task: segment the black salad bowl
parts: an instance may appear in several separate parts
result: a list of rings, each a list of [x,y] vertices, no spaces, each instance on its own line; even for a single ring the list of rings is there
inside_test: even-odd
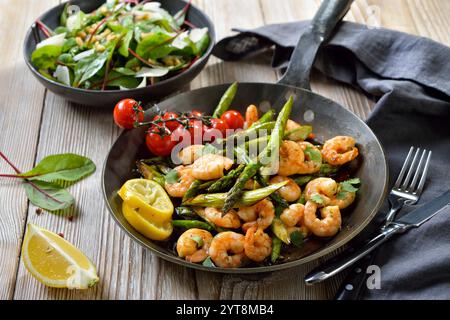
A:
[[[201,11],[192,4],[187,12],[187,19],[199,28],[207,27],[209,32],[210,40],[209,46],[203,55],[189,68],[183,72],[170,78],[146,87],[126,90],[93,90],[76,88],[65,85],[47,78],[40,74],[31,62],[31,55],[42,36],[33,23],[29,29],[25,38],[23,51],[25,60],[32,73],[48,90],[69,100],[76,103],[95,107],[112,108],[120,100],[124,98],[132,98],[138,101],[146,102],[159,99],[172,93],[180,89],[194,79],[204,67],[208,60],[215,42],[215,34],[214,27],[210,19]],[[66,3],[61,3],[41,15],[38,19],[54,30],[59,24],[60,16],[64,9]],[[106,0],[72,0],[71,5],[78,6],[83,12],[90,12],[101,6]],[[186,2],[182,0],[159,0],[161,7],[167,10],[173,15],[185,6]]]

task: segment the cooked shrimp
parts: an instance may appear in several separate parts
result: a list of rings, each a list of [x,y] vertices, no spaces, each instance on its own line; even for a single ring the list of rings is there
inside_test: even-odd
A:
[[[327,206],[319,210],[321,214],[321,220],[316,216],[317,204],[311,201],[307,201],[305,206],[304,217],[304,223],[307,228],[315,235],[321,237],[330,237],[336,234],[339,230],[341,226],[341,216],[340,211],[338,206]]]
[[[254,105],[249,105],[246,110],[244,128],[248,128],[259,119],[258,114],[258,108]]]
[[[165,189],[170,196],[175,197],[183,197],[183,196],[189,188],[192,183],[195,179],[192,175],[192,168],[185,166],[180,165],[174,169],[178,171],[179,179],[178,177],[178,182],[169,184],[165,182]]]
[[[269,180],[270,185],[271,184],[275,184],[284,181],[288,181],[288,183],[282,187],[277,191],[278,194],[287,201],[289,202],[293,202],[300,198],[301,194],[301,190],[300,188],[294,180],[290,178],[282,176],[276,176]]]
[[[270,255],[272,250],[272,241],[269,235],[264,232],[263,229],[257,227],[257,226],[253,226],[247,230],[245,237],[244,247],[245,255],[250,259],[254,261],[258,262],[262,261]]]
[[[296,173],[301,174],[309,174],[314,173],[319,171],[322,163],[321,154],[319,149],[311,143],[306,141],[297,142],[301,148],[303,150],[305,159],[304,158],[303,168],[302,168]],[[311,149],[311,150],[316,152],[320,159],[319,161],[310,159],[308,153],[305,153],[305,152],[307,148]]]
[[[246,256],[244,251],[245,239],[244,235],[235,232],[229,231],[218,233],[214,238],[211,243],[209,250],[209,254],[215,265],[225,268],[237,268],[241,266],[246,259]]]
[[[223,177],[224,171],[230,169],[233,164],[233,160],[223,156],[214,154],[207,154],[195,160],[192,166],[192,174],[195,179],[204,180],[212,180],[217,179]]]
[[[333,138],[326,141],[323,146],[322,151],[322,156],[326,162],[332,165],[341,165],[350,161],[351,161],[357,157],[359,152],[355,145],[355,139],[351,137],[347,136],[337,136]]]
[[[217,208],[208,207],[203,210],[197,210],[198,214],[208,221],[219,227],[227,228],[231,228],[235,229],[240,227],[241,224],[238,216],[235,210],[232,209],[223,215],[222,211]]]
[[[244,189],[248,190],[252,190],[260,188],[260,185],[253,179],[249,179],[246,183],[244,187]]]
[[[326,206],[330,204],[335,197],[338,189],[338,184],[332,178],[320,177],[322,178],[317,178],[308,182],[305,188],[305,199],[308,201],[312,200],[312,196],[319,195],[324,202],[320,205]]]
[[[247,209],[243,208],[239,209],[238,214],[240,210],[242,215],[242,209],[247,210],[251,210],[245,214],[249,215],[252,210],[256,216],[255,220],[247,222],[242,225],[242,229],[246,232],[249,228],[253,226],[257,226],[264,230],[270,226],[275,216],[275,210],[272,202],[266,199],[263,199],[257,203]]]
[[[188,165],[191,164],[196,160],[201,157],[204,146],[202,145],[191,145],[186,147],[179,152],[178,156],[184,165]]]
[[[281,221],[283,222],[285,226],[290,227],[292,227],[298,225],[303,225],[304,221],[304,206],[303,204],[295,203],[296,204],[291,204],[288,208],[284,209],[280,216]]]
[[[354,192],[340,191],[337,196],[331,200],[330,205],[339,207],[339,209],[343,209],[346,208],[351,205],[354,201],[356,197],[356,193]]]
[[[251,207],[241,207],[237,212],[238,215],[240,219],[241,219],[245,222],[249,222],[256,221],[258,217],[256,212],[252,205]]]
[[[285,132],[287,132],[295,130],[301,128],[301,125],[294,121],[290,119],[288,119],[288,120],[285,127]],[[298,139],[296,140],[295,138],[297,137],[293,134],[291,134],[287,136],[287,139],[294,141],[298,141]]]
[[[304,148],[296,142],[287,140],[282,142],[282,144],[279,150],[280,159],[279,164],[278,174],[284,176],[289,176],[295,174],[307,174],[314,173],[320,170],[320,163],[308,160],[307,158],[305,162]]]
[[[196,263],[204,261],[207,258],[210,245],[213,238],[210,232],[200,229],[194,228],[186,231],[178,238],[176,248],[179,256],[183,258],[187,261]]]
[[[304,159],[304,155],[303,151],[299,145],[296,142],[287,140],[282,142],[279,152],[280,157],[279,164],[278,174],[282,176],[287,176],[291,175],[296,174],[299,168],[303,165]]]

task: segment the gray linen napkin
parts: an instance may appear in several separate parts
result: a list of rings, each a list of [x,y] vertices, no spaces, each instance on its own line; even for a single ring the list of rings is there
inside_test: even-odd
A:
[[[330,42],[320,49],[314,67],[330,77],[356,87],[377,102],[367,122],[380,140],[386,152],[390,169],[391,185],[398,173],[410,146],[427,148],[433,151],[431,166],[423,195],[416,207],[434,198],[450,188],[450,48],[428,39],[386,29],[370,29],[363,25],[343,21]],[[394,238],[380,249],[374,263],[381,267],[381,289],[365,290],[362,299],[450,299],[450,209],[442,212],[418,229],[412,229],[407,234]],[[224,39],[217,44],[213,53],[220,58],[227,60],[237,60],[249,57],[275,45],[272,66],[285,67],[299,37],[308,25],[308,21],[270,25],[252,30],[235,29],[240,32],[237,36]],[[375,223],[367,229],[375,228]],[[408,212],[408,207],[401,212]],[[383,219],[380,213],[378,220]]]

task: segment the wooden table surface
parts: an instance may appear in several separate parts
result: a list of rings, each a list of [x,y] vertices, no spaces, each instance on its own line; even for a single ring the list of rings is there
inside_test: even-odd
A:
[[[0,0],[0,49],[2,61],[0,65],[0,148],[20,169],[27,170],[46,155],[67,152],[72,152],[89,156],[98,166],[96,173],[69,189],[76,199],[73,220],[47,213],[37,215],[35,207],[29,203],[19,182],[5,179],[0,181],[0,299],[331,299],[342,277],[337,277],[319,285],[307,288],[303,282],[304,275],[321,261],[317,261],[300,267],[268,275],[263,278],[247,276],[222,275],[191,270],[163,261],[131,240],[117,225],[108,212],[102,197],[100,184],[101,168],[108,150],[121,131],[113,123],[111,112],[69,103],[45,89],[32,76],[25,64],[22,54],[22,45],[26,31],[37,16],[58,3],[58,0]],[[21,260],[20,250],[25,228],[28,221],[56,232],[61,232],[93,261],[97,267],[101,281],[95,288],[83,291],[45,288],[27,273]],[[377,25],[427,37],[450,46],[450,0],[356,0],[345,19],[371,25]],[[320,4],[320,0],[195,0],[195,4],[207,13],[215,24],[218,39],[230,34],[232,27],[255,27],[263,25],[311,18]],[[270,68],[270,53],[253,60],[236,63],[225,63],[213,57],[204,70],[191,84],[192,88],[234,81],[256,81],[275,82],[280,75]],[[346,106],[362,118],[366,118],[374,103],[358,92],[314,73],[312,86],[313,90]],[[1,160],[0,173],[10,172],[10,168]]]

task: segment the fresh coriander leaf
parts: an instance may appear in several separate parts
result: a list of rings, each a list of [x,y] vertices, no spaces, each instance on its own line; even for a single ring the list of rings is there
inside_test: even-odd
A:
[[[340,189],[341,191],[352,192],[356,192],[358,189],[357,185],[360,184],[360,179],[358,178],[354,178],[341,182],[340,185]]]
[[[291,233],[290,234],[290,239],[292,243],[293,244],[297,247],[300,247],[303,243],[304,238],[303,234],[299,231],[298,232],[297,230]]]
[[[191,239],[195,241],[197,244],[197,248],[201,248],[204,244],[202,237],[195,235],[196,236],[192,236]]]
[[[347,192],[344,192],[342,191],[337,194],[337,199],[340,200],[345,200],[347,196]]]
[[[321,153],[317,149],[307,146],[304,152],[307,157],[308,157],[310,161],[317,162],[322,162],[322,157]]]
[[[36,206],[49,211],[55,211],[65,209],[73,205],[74,199],[70,193],[66,190],[62,188],[55,184],[43,181],[36,181],[30,182],[24,181],[23,185],[25,189],[26,194],[30,201],[32,203]]]
[[[95,171],[96,167],[92,160],[86,157],[69,153],[63,154],[51,155],[44,158],[36,165],[36,167],[29,171],[21,174],[21,176],[30,180],[37,180],[51,182],[58,180],[73,182],[83,178]]]
[[[348,182],[348,183],[353,185],[358,184],[362,183],[361,182],[359,178],[354,178],[347,180],[344,182]]]
[[[208,257],[203,261],[202,265],[204,266],[211,267],[215,267],[214,263],[213,262],[210,257]]]
[[[177,183],[179,178],[179,174],[177,170],[171,170],[165,175],[165,179],[166,183],[171,184]]]
[[[323,197],[317,194],[316,194],[312,196],[311,199],[313,201],[317,204],[324,204],[324,200]]]

